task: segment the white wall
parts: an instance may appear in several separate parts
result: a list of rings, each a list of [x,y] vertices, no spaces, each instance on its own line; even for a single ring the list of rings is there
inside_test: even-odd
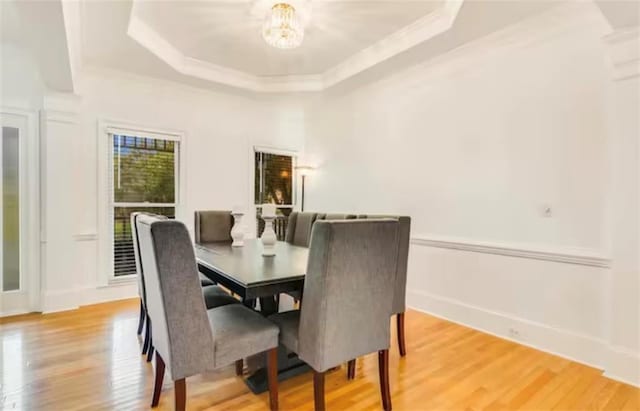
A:
[[[100,180],[100,144],[107,136],[98,128],[100,123],[116,122],[160,130],[184,132],[181,160],[185,167],[180,183],[184,188],[178,215],[192,230],[194,209],[230,209],[235,205],[243,205],[247,211],[246,226],[249,231],[255,228],[251,212],[253,208],[251,196],[252,150],[254,145],[268,146],[297,151],[303,147],[304,113],[303,107],[287,100],[260,100],[241,95],[204,91],[168,82],[109,71],[89,70],[84,73],[78,86],[78,96],[50,96],[45,103],[47,155],[47,202],[48,250],[45,270],[44,311],[55,311],[93,302],[137,295],[135,284],[107,286],[108,240],[105,204],[101,204],[102,191],[107,188]]]
[[[605,28],[601,15],[588,12],[553,28],[531,19],[463,47],[433,61],[399,71],[381,81],[346,92],[328,93],[314,103],[304,152],[320,167],[308,183],[308,208],[323,211],[400,213],[412,216],[412,241],[408,286],[408,305],[458,322],[604,368],[609,344],[611,296],[609,292],[608,157],[607,93],[609,81],[602,38]],[[627,298],[625,303],[637,306],[637,300]],[[543,214],[546,207],[551,207],[551,216]]]
[[[610,164],[609,205],[612,266],[608,288],[610,293],[609,322],[609,339],[611,346],[611,354],[606,368],[608,375],[640,384],[640,206],[640,27],[624,27],[605,37],[610,59],[609,108],[609,153]]]
[[[31,55],[25,48],[15,43],[3,42],[0,46],[0,106],[7,108],[31,109],[38,110],[42,105],[43,86],[38,68]]]

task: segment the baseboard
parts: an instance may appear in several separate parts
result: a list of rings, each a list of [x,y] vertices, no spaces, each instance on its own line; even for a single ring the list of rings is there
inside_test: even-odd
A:
[[[589,336],[552,327],[548,325],[527,320],[506,313],[496,312],[448,298],[421,291],[408,291],[408,306],[417,310],[502,338],[594,367],[602,369],[603,365],[602,361],[606,346],[605,341]],[[515,330],[517,335],[510,331]]]
[[[138,297],[137,284],[133,283],[118,284],[101,287],[81,287],[70,290],[52,291],[43,293],[42,298],[42,313],[46,314],[77,309],[81,306],[131,298]]]
[[[608,355],[608,359],[604,374],[606,377],[639,387],[640,387],[640,355],[630,350],[623,347],[613,346],[609,346]]]
[[[611,346],[604,340],[520,318],[506,313],[497,312],[456,300],[422,291],[407,291],[407,303],[410,308],[489,334],[599,369],[604,370],[604,376],[632,385],[640,387],[640,355],[624,348]],[[514,336],[509,330],[516,330],[519,336]]]
[[[81,289],[75,288],[70,290],[48,291],[42,293],[41,298],[42,314],[48,314],[63,311],[73,310],[79,308],[78,299]]]
[[[111,285],[102,287],[91,288],[83,300],[81,305],[89,305],[138,297],[137,282],[130,282],[128,283]]]

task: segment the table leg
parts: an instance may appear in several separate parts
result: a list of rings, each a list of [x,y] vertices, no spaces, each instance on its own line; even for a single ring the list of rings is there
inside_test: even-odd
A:
[[[312,370],[308,365],[298,358],[296,354],[287,350],[283,345],[278,346],[278,380],[281,381],[309,371]],[[259,394],[268,391],[268,378],[265,359],[263,354],[247,358],[248,367],[250,371],[251,375],[244,381],[254,394]],[[260,310],[263,315],[267,316],[278,312],[279,298],[275,296],[271,297],[260,298]],[[255,370],[252,374],[252,370]]]

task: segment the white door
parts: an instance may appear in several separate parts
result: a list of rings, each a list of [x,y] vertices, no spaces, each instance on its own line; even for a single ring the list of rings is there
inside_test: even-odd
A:
[[[39,286],[38,269],[39,243],[38,238],[38,213],[35,201],[38,193],[37,180],[37,134],[35,116],[29,113],[11,112],[0,110],[1,141],[0,146],[0,297],[0,316],[12,315],[38,310],[38,291]]]

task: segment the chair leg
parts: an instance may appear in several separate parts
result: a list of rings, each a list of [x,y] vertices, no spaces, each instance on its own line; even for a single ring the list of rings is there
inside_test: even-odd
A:
[[[175,400],[175,411],[185,411],[186,405],[186,382],[184,378],[174,382]]]
[[[152,401],[151,406],[152,408],[157,406],[159,402],[165,371],[165,364],[161,356],[156,353],[156,359],[155,380]]]
[[[154,350],[154,348],[152,340],[151,340],[149,348],[147,355],[147,362],[151,362],[153,358]]]
[[[150,320],[148,318],[147,323],[147,329],[149,333],[149,344],[147,354],[147,362],[151,362],[153,358],[154,349],[152,335],[152,325]]]
[[[314,399],[315,411],[325,411],[325,397],[324,392],[325,372],[316,372],[314,369]]]
[[[406,355],[405,334],[404,318],[405,314],[404,312],[396,314],[397,328],[397,333],[400,356],[403,357]]]
[[[150,329],[150,319],[148,315],[146,315],[146,319],[145,336],[143,345],[142,354],[143,355],[147,354],[148,351],[150,346],[150,340],[151,336]]]
[[[237,376],[241,376],[243,373],[244,364],[243,359],[242,359],[235,361],[235,366],[236,374]]]
[[[380,388],[382,400],[383,408],[386,411],[391,411],[392,409],[390,390],[389,383],[389,349],[378,351],[378,360],[379,372]]]
[[[267,364],[268,372],[268,384],[269,388],[270,408],[271,411],[277,411],[279,407],[278,402],[278,349],[277,347],[268,351],[268,360]]]
[[[141,335],[142,333],[146,315],[144,307],[141,298],[140,303],[139,323],[138,324],[137,335]]]
[[[347,374],[347,378],[348,380],[352,380],[355,378],[355,374],[356,360],[354,359],[349,361],[348,360]]]

